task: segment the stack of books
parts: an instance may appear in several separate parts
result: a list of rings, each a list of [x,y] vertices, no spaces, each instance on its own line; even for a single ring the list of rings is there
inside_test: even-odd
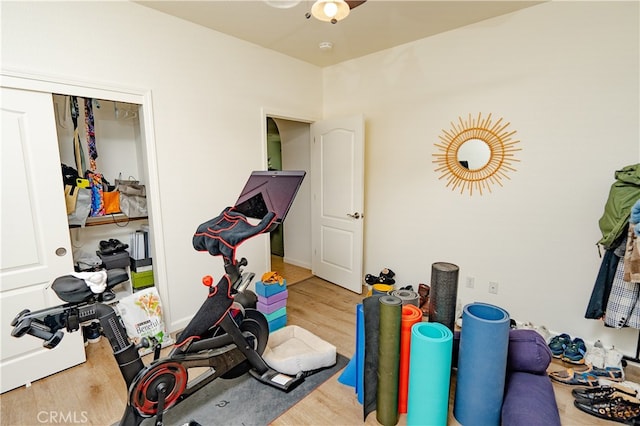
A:
[[[261,281],[256,282],[256,293],[258,298],[257,305],[257,310],[264,314],[268,322],[270,333],[286,326],[287,321],[286,304],[288,296],[288,292],[286,288],[286,280],[281,284],[277,282],[273,283],[264,283]]]

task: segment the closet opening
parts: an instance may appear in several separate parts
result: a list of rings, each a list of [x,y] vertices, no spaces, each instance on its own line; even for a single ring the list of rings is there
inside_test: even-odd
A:
[[[270,234],[271,270],[277,271],[290,280],[297,281],[311,276],[311,245],[310,168],[310,123],[270,116],[266,115],[266,161],[268,170],[304,170],[307,174],[302,184],[285,222]]]

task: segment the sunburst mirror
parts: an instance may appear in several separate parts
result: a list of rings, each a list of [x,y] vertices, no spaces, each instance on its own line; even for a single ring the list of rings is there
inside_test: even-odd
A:
[[[474,118],[470,113],[466,120],[459,116],[458,123],[451,122],[451,128],[443,131],[439,138],[442,143],[434,143],[439,152],[433,154],[434,158],[433,162],[437,165],[435,171],[441,174],[439,179],[445,179],[452,190],[460,189],[461,194],[468,190],[470,196],[475,192],[482,194],[484,190],[491,192],[491,185],[496,184],[502,186],[502,179],[510,179],[507,173],[517,171],[511,164],[520,161],[514,157],[514,153],[522,149],[515,146],[521,141],[514,140],[513,135],[517,132],[508,130],[510,123],[503,123],[502,117],[493,123],[491,114],[483,118],[481,112]]]

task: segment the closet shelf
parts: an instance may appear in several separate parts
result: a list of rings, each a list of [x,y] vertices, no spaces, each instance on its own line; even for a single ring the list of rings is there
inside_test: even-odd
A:
[[[147,216],[131,218],[123,214],[111,214],[105,216],[95,217],[91,217],[87,218],[85,225],[87,227],[92,226],[96,226],[112,224],[127,223],[130,221],[134,221],[147,220],[148,218]],[[76,225],[69,225],[70,228],[79,228],[82,226]]]

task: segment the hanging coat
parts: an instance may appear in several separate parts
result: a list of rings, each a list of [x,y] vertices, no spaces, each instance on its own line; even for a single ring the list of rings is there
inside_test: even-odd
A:
[[[631,212],[632,207],[640,197],[640,164],[635,164],[623,168],[615,172],[615,177],[616,181],[611,186],[608,198],[605,205],[603,214],[599,221],[599,226],[603,237],[597,242],[607,249],[613,249],[620,243],[620,239],[626,232]]]

